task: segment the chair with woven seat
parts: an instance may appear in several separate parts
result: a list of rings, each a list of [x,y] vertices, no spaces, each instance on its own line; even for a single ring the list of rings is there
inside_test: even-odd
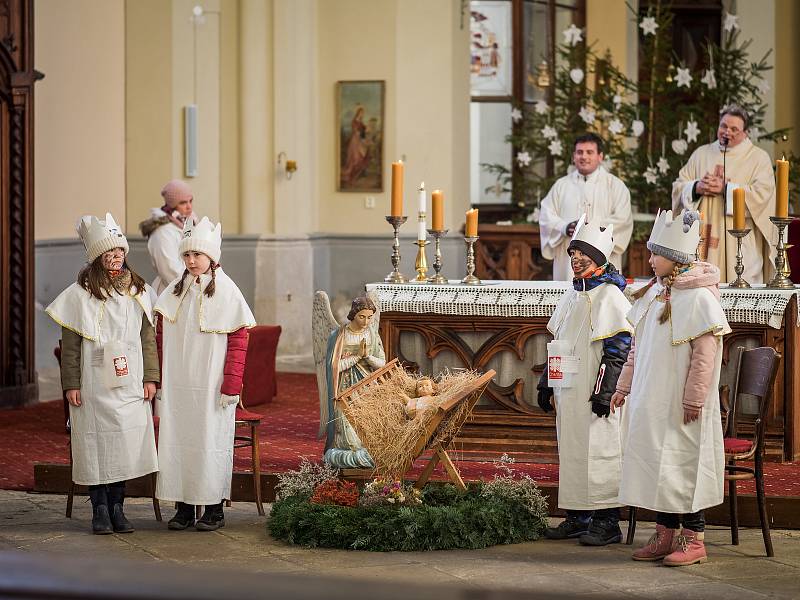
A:
[[[737,360],[733,392],[728,407],[723,406],[726,422],[724,426],[725,479],[728,483],[728,496],[730,511],[731,538],[733,545],[739,545],[737,487],[737,481],[755,479],[758,509],[765,549],[768,557],[774,556],[764,490],[763,469],[765,436],[768,407],[781,356],[771,347],[760,347],[748,350],[740,347]],[[758,398],[758,412],[752,426],[752,436],[744,437],[739,430],[737,420],[737,409],[739,409],[739,396],[744,394]],[[743,461],[753,461],[753,466],[738,464]]]

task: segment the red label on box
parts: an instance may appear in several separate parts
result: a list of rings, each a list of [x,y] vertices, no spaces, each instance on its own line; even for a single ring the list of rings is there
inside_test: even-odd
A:
[[[122,377],[128,375],[128,365],[127,358],[124,356],[114,357],[113,361],[116,377]]]

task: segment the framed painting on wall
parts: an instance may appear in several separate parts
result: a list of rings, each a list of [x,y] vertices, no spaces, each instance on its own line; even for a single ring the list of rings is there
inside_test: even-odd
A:
[[[372,81],[337,81],[337,102],[336,106],[338,159],[337,164],[337,191],[342,192],[383,192],[383,154],[385,82],[381,80]]]

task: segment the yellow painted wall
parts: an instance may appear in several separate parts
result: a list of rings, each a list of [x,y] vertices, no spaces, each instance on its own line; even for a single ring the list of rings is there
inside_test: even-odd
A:
[[[775,0],[775,50],[774,57],[775,75],[775,127],[793,127],[793,131],[789,133],[788,143],[776,143],[776,151],[786,151],[791,150],[800,156],[800,61],[800,39],[797,34],[800,29],[800,4],[795,0]]]
[[[37,239],[75,237],[74,224],[82,214],[111,212],[121,225],[126,222],[125,199],[125,31],[124,0],[34,0],[35,68],[45,74],[45,79],[37,83],[35,98],[35,195],[36,201],[35,234]]]
[[[624,72],[629,73],[628,66],[630,59],[629,45],[638,43],[637,37],[630,35],[629,21],[635,18],[626,5],[626,0],[589,0],[586,4],[586,38],[589,43],[595,43],[595,50],[600,56],[604,56],[606,49],[610,51],[614,64]],[[560,34],[557,41],[562,42]]]

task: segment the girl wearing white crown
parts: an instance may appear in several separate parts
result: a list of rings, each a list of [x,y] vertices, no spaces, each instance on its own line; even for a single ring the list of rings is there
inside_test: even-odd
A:
[[[126,256],[129,249],[128,242],[111,215],[107,213],[104,221],[92,216],[83,216],[76,227],[85,247],[88,264],[78,274],[77,281],[61,293],[45,311],[62,327],[61,368],[62,387],[69,403],[72,463],[72,480],[77,484],[88,486],[93,510],[92,529],[94,534],[126,533],[135,531],[123,512],[126,480],[158,471],[151,405],[159,375],[150,292],[142,278],[128,267]]]
[[[626,404],[625,419],[626,439],[619,499],[622,504],[647,508],[657,513],[656,532],[644,547],[634,552],[633,560],[652,561],[663,560],[664,565],[677,566],[705,562],[707,558],[704,542],[704,510],[723,502],[724,453],[718,394],[722,357],[722,336],[731,331],[719,300],[720,273],[716,266],[695,260],[700,225],[697,212],[682,212],[674,221],[671,210],[659,214],[648,242],[655,278],[634,296],[636,300],[628,316],[634,327],[634,344],[619,380],[611,405],[612,410]]]
[[[159,298],[154,310],[163,316],[163,374],[159,413],[161,419],[159,443],[160,470],[156,494],[160,499],[178,502],[177,514],[168,522],[169,529],[182,530],[194,524],[197,530],[211,531],[224,526],[223,501],[230,497],[236,407],[241,389],[247,344],[247,328],[255,326],[255,320],[240,290],[219,265],[221,250],[221,224],[214,225],[205,217],[196,225],[189,219],[184,226],[179,252],[185,266],[183,274],[168,285]],[[195,505],[205,505],[204,513],[195,525]]]
[[[619,414],[610,415],[610,401],[630,348],[632,328],[626,317],[631,305],[622,292],[627,282],[609,261],[615,245],[612,226],[602,228],[593,223],[587,224],[584,215],[580,218],[568,248],[573,272],[573,289],[562,296],[547,326],[554,338],[548,346],[548,365],[538,385],[538,403],[546,413],[554,409],[550,398],[555,398],[559,461],[559,483],[558,506],[567,511],[567,518],[556,527],[545,529],[547,539],[578,539],[582,545],[602,546],[621,541],[622,534],[618,524],[620,516],[618,498],[622,456]]]

